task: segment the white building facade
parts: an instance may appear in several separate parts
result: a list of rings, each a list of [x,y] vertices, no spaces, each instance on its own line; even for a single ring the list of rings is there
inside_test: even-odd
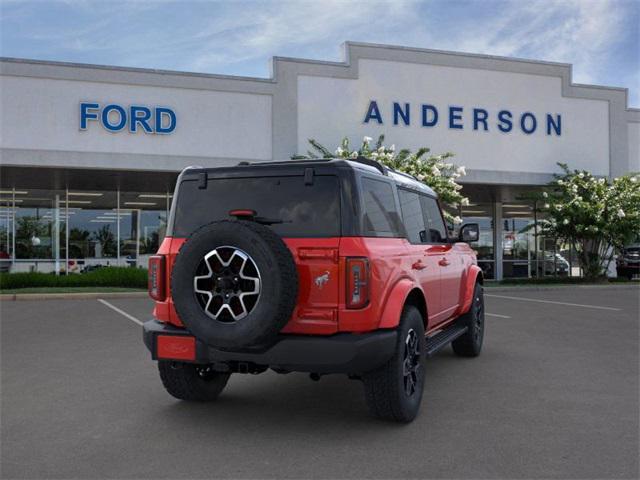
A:
[[[466,166],[468,175],[461,180],[472,204],[457,211],[466,220],[481,223],[481,240],[475,247],[486,275],[494,279],[575,273],[571,252],[549,240],[537,237],[526,226],[539,219],[527,194],[551,180],[559,161],[607,178],[640,170],[640,110],[627,107],[627,89],[573,84],[570,65],[459,53],[346,42],[344,62],[325,62],[274,57],[270,79],[249,78],[10,59],[0,60],[1,115],[0,120],[0,254],[13,270],[69,271],[83,270],[93,265],[144,265],[162,238],[172,191],[178,172],[187,165],[220,166],[246,161],[269,161],[306,153],[310,137],[333,149],[345,135],[357,143],[365,136],[385,135],[386,143],[405,148],[429,147],[433,153],[455,152],[454,163]]]

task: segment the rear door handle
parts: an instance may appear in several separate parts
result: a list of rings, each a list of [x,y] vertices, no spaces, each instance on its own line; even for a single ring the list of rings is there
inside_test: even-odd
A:
[[[438,263],[441,266],[447,266],[451,263],[445,258],[442,258]]]
[[[417,270],[422,270],[426,268],[426,264],[425,266],[420,259],[412,264],[412,269]]]

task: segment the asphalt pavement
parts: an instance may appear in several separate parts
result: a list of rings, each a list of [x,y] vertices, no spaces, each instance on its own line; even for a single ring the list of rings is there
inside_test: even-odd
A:
[[[0,302],[1,370],[1,478],[525,478],[639,478],[639,332],[640,288],[623,287],[487,290],[487,325],[483,354],[475,359],[456,358],[448,348],[429,361],[422,412],[412,424],[398,425],[369,418],[360,382],[335,375],[313,382],[304,374],[233,375],[226,390],[215,404],[193,404],[176,401],[164,391],[155,366],[142,342],[139,321],[150,318],[151,302],[145,299],[8,301]]]

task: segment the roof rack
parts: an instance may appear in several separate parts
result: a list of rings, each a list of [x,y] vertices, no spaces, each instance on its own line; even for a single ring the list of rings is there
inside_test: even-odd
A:
[[[278,165],[282,164],[284,165],[294,163],[308,163],[317,162],[337,160],[334,158],[298,158],[296,159],[274,161],[256,162],[242,161],[237,164],[237,166],[250,166],[269,165]]]
[[[360,163],[371,166],[379,170],[383,175],[387,175],[387,167],[383,166],[380,162],[373,160],[367,158],[363,156],[358,156],[357,158],[353,159],[348,159],[348,160]]]

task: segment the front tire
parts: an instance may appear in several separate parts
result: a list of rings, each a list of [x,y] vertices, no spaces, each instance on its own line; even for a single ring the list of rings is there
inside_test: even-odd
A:
[[[482,285],[476,283],[474,288],[472,304],[468,312],[461,316],[458,320],[459,324],[468,327],[467,332],[452,342],[453,351],[459,356],[468,357],[475,357],[479,355],[481,351],[483,342],[485,321],[484,314],[484,298]]]
[[[399,326],[395,353],[387,363],[378,369],[364,375],[363,380],[367,405],[372,415],[382,419],[406,423],[412,421],[416,416],[419,410],[423,393],[425,374],[424,363],[426,347],[423,319],[421,314],[416,307],[409,305],[404,308]]]
[[[189,401],[213,401],[218,397],[227,384],[230,374],[226,373],[217,372],[213,370],[207,365],[197,365],[183,362],[163,361],[158,361],[158,368],[162,382],[167,392],[177,399]]]

